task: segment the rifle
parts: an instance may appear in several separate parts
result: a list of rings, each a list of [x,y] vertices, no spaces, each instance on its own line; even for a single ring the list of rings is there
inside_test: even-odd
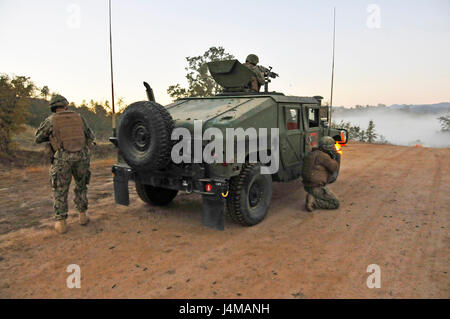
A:
[[[276,73],[271,71],[272,69],[272,67],[270,66],[267,68],[261,65],[258,65],[259,69],[264,73],[264,77],[268,77],[273,78],[279,77],[280,76]]]
[[[268,92],[268,83],[269,83],[272,81],[268,78],[275,78],[279,76],[277,73],[271,71],[272,69],[272,67],[267,68],[261,65],[257,65],[257,66],[262,73],[264,74],[265,82],[264,87],[265,87],[264,91],[267,92]]]

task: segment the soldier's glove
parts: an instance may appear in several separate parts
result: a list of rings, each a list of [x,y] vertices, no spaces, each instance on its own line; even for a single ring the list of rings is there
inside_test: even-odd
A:
[[[332,159],[338,161],[336,162],[340,163],[341,157],[341,156],[336,150],[332,150],[334,151],[331,151],[328,153]]]
[[[336,155],[338,154],[334,151],[329,151],[328,154],[333,160],[336,160]]]

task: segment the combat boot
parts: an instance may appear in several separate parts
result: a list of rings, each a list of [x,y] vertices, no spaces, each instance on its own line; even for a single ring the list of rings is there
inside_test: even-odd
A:
[[[88,217],[86,212],[80,212],[79,215],[79,221],[80,225],[87,225],[89,221],[89,217]]]
[[[67,232],[67,229],[66,220],[57,220],[55,223],[55,229],[57,233],[62,234]]]
[[[305,207],[308,212],[310,212],[314,211],[314,200],[315,200],[313,196],[312,195],[308,193],[306,199],[306,203]]]

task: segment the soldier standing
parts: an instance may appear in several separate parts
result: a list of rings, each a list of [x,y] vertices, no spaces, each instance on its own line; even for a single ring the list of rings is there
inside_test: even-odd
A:
[[[265,81],[263,74],[257,65],[259,63],[259,59],[257,55],[253,54],[249,54],[246,59],[246,61],[243,65],[250,69],[255,74],[252,78],[251,83],[251,87],[252,91],[259,92],[261,85],[264,85]]]
[[[330,209],[337,209],[339,206],[339,201],[335,195],[326,185],[335,181],[339,170],[340,162],[340,154],[337,153],[334,147],[335,143],[334,139],[328,136],[323,136],[319,142],[319,148],[316,148],[306,155],[304,162],[302,174],[304,188],[307,193],[306,202],[306,210],[312,212],[315,208]]]
[[[36,143],[49,142],[50,146],[54,153],[50,170],[50,182],[53,189],[54,205],[56,223],[55,224],[55,230],[59,233],[65,233],[67,230],[66,221],[68,209],[67,197],[72,177],[73,176],[76,184],[74,189],[75,197],[74,201],[79,214],[79,224],[86,225],[89,221],[86,211],[88,207],[87,192],[87,188],[90,178],[90,156],[88,146],[94,143],[94,135],[83,118],[76,112],[68,111],[68,102],[63,96],[57,95],[50,100],[50,109],[54,114],[51,115],[42,122],[36,133]]]

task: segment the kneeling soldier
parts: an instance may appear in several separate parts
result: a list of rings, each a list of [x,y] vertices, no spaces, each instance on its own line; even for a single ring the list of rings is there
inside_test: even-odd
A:
[[[337,209],[339,206],[339,201],[335,195],[326,185],[335,181],[339,170],[340,162],[340,154],[336,152],[334,139],[328,136],[324,136],[319,142],[319,148],[316,148],[306,155],[304,162],[302,173],[304,188],[307,193],[306,204],[306,209],[311,212],[316,208],[329,209]]]
[[[86,225],[89,221],[86,211],[88,207],[87,192],[87,188],[90,178],[90,156],[88,146],[94,143],[94,135],[83,118],[76,112],[68,111],[68,102],[63,96],[57,95],[50,100],[50,109],[54,113],[42,122],[36,133],[36,143],[49,142],[49,146],[53,151],[52,164],[50,170],[50,182],[53,189],[54,205],[56,223],[55,224],[55,230],[59,233],[65,233],[67,230],[66,221],[68,209],[67,197],[72,177],[73,175],[76,185],[74,190],[75,194],[74,202],[79,213],[79,221],[81,225]]]

